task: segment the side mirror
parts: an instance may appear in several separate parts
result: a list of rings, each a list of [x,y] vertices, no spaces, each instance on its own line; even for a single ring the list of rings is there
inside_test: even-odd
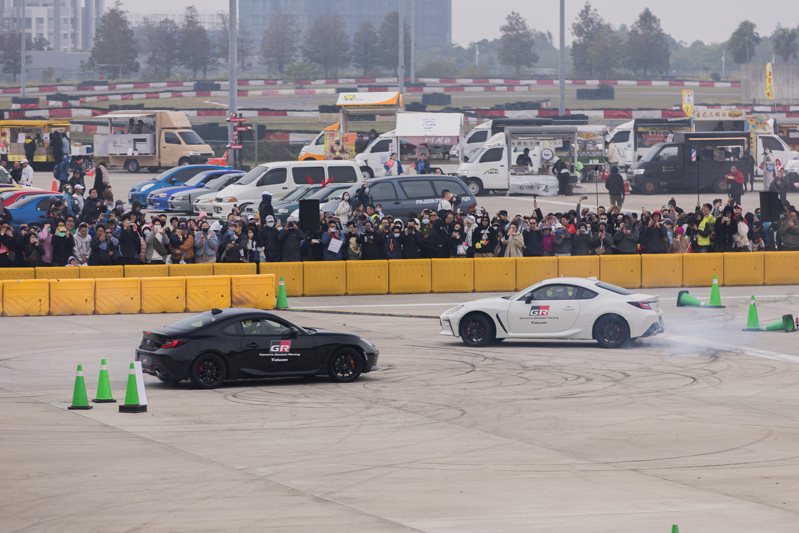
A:
[[[525,304],[531,304],[533,300],[533,298],[531,297],[527,297],[525,300]]]
[[[299,330],[295,328],[291,328],[288,333],[288,337],[294,339],[292,338],[297,338],[299,335]]]

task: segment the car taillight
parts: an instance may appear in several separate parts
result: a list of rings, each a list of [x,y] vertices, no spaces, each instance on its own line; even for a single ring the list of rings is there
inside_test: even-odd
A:
[[[652,310],[652,308],[649,303],[643,302],[627,302],[631,305],[640,309],[648,310]]]
[[[160,348],[163,349],[169,349],[174,348],[184,343],[184,341],[178,340],[164,340]]]

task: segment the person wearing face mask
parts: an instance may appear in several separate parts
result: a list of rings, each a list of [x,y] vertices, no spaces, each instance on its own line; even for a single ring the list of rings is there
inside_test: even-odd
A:
[[[154,223],[152,231],[145,236],[146,250],[145,256],[147,263],[154,264],[164,264],[169,254],[169,239],[164,230],[160,221]]]
[[[141,250],[141,242],[134,223],[131,221],[135,219],[135,215],[131,215],[122,219],[122,226],[118,237],[120,245],[121,264],[138,264]]]
[[[584,222],[580,222],[578,226],[576,234],[572,236],[572,246],[571,255],[575,256],[594,255],[594,250],[592,243],[593,237],[588,230],[588,225]]]
[[[385,255],[386,259],[403,259],[402,248],[402,238],[403,234],[402,227],[395,224],[390,230],[386,238],[384,246],[385,248]]]
[[[280,261],[285,262],[296,262],[301,261],[301,242],[305,239],[305,235],[299,228],[296,219],[289,217],[286,225],[278,234],[278,243],[280,250]]]
[[[423,247],[423,240],[421,234],[416,227],[416,222],[413,218],[407,221],[406,228],[401,236],[402,252],[403,252],[402,257],[406,259],[415,259],[420,258]]]
[[[201,220],[199,228],[195,234],[195,240],[194,244],[195,254],[195,263],[215,263],[219,244],[217,233],[210,231],[210,226],[206,220]]]
[[[379,231],[375,231],[371,222],[365,222],[363,230],[363,234],[361,247],[363,260],[381,260],[386,258],[385,253],[385,237],[383,232]]]
[[[500,241],[504,248],[503,257],[522,257],[524,252],[524,241],[522,235],[518,233],[518,228],[516,224],[509,224],[507,235],[503,237]]]
[[[39,242],[38,236],[34,233],[29,233],[22,249],[22,254],[21,254],[24,266],[31,267],[44,266],[42,259],[44,253],[44,249]]]
[[[259,229],[259,236],[261,244],[263,248],[263,254],[262,261],[269,262],[276,262],[280,260],[280,252],[278,244],[278,231],[275,225],[275,218],[271,215],[266,217],[265,224]]]
[[[323,259],[327,261],[332,260],[339,260],[343,258],[342,253],[344,250],[344,238],[335,221],[330,221],[327,226],[327,231],[321,235],[321,239],[323,250]]]
[[[337,207],[336,206],[335,214],[339,219],[342,225],[345,226],[350,219],[352,212],[352,207],[350,203],[350,196],[348,192],[345,192],[342,197]]]
[[[65,266],[69,258],[72,254],[75,242],[72,234],[68,232],[64,222],[59,222],[53,235],[51,240],[52,248],[52,266]]]
[[[118,242],[110,233],[104,226],[99,225],[96,230],[91,245],[92,250],[89,262],[89,265],[112,265],[117,255],[116,249]]]

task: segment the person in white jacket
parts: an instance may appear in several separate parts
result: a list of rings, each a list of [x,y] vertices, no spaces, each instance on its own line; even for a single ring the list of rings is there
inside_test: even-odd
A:
[[[34,172],[31,165],[27,159],[23,159],[20,164],[22,168],[20,181],[20,185],[30,187],[33,185]]]
[[[91,244],[92,238],[88,232],[88,224],[84,222],[79,224],[78,228],[74,236],[74,240],[73,255],[77,260],[80,265],[87,265],[91,252]]]
[[[336,209],[335,213],[339,220],[343,228],[347,223],[352,213],[352,207],[350,203],[350,194],[345,192],[342,196],[342,198],[339,204]]]

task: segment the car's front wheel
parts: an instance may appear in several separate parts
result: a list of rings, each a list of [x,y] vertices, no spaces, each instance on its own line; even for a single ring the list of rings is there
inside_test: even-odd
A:
[[[484,315],[479,313],[474,313],[464,317],[460,322],[459,329],[459,333],[463,343],[471,347],[481,347],[486,346],[495,341],[495,337],[494,326],[490,319]]]
[[[352,382],[358,379],[363,370],[363,358],[359,352],[352,348],[341,348],[333,354],[329,363],[328,374],[333,381],[344,383]]]
[[[222,358],[215,354],[202,354],[193,363],[190,376],[191,381],[196,388],[211,389],[218,387],[224,382],[226,375],[226,366]]]
[[[594,337],[602,348],[619,348],[624,346],[630,341],[630,333],[628,324],[622,317],[615,315],[607,315],[600,318],[594,325]]]

